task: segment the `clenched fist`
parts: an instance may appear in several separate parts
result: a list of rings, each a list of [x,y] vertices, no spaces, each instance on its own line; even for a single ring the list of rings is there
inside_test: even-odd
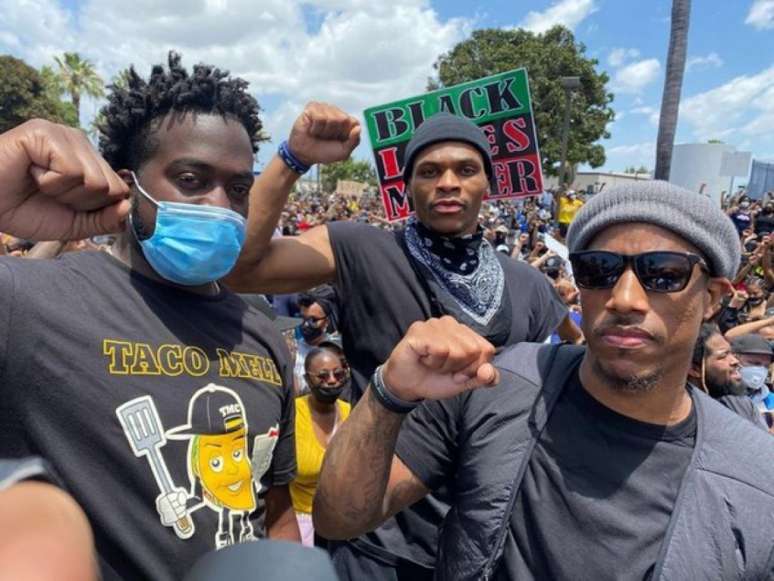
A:
[[[348,159],[354,149],[360,142],[361,125],[358,120],[332,105],[322,103],[312,102],[307,105],[305,109],[295,122],[292,128],[288,143],[290,150],[303,163],[310,166],[317,163],[331,163]]]
[[[81,131],[41,120],[32,120],[0,135],[0,231],[22,238],[36,240],[72,240],[121,231],[131,204],[125,199],[129,192],[128,187],[95,150]]]
[[[469,328],[448,316],[412,324],[406,335],[394,349],[383,368],[383,380],[388,390],[397,397],[409,401],[423,399],[446,399],[475,388],[496,385],[499,381],[499,373],[491,362],[495,354],[494,346]]]

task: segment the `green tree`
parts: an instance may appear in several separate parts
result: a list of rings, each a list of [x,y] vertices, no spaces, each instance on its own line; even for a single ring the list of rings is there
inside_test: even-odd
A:
[[[438,77],[429,79],[428,88],[432,89],[464,82],[522,67],[527,69],[533,108],[544,173],[558,176],[561,153],[561,136],[566,96],[559,79],[564,76],[579,76],[582,86],[573,92],[571,98],[571,117],[567,157],[568,167],[584,163],[596,168],[603,165],[606,159],[603,145],[595,143],[600,139],[611,137],[605,126],[614,119],[614,112],[609,106],[614,96],[606,91],[607,73],[595,71],[598,60],[584,57],[585,46],[575,41],[572,32],[561,26],[555,26],[541,35],[524,30],[485,29],[475,31],[470,38],[458,44],[449,52],[441,56],[434,65]]]
[[[628,166],[625,168],[623,173],[630,174],[645,174],[650,173],[649,169],[643,165],[638,166],[640,167]]]
[[[673,0],[672,5],[670,38],[667,59],[666,73],[661,107],[656,149],[656,161],[654,175],[655,179],[664,180],[669,180],[671,167],[671,161],[676,131],[683,78],[686,62],[690,9],[690,0]]]
[[[335,192],[336,187],[338,180],[348,180],[366,183],[370,186],[375,186],[377,182],[375,170],[369,162],[354,160],[351,158],[340,162],[322,165],[321,174],[321,185],[324,192],[331,193]]]
[[[59,68],[58,73],[64,91],[69,94],[80,119],[80,100],[83,95],[98,98],[104,96],[104,85],[91,62],[80,57],[78,53],[65,52],[62,59],[54,57]]]
[[[129,85],[130,80],[131,76],[131,72],[129,68],[123,69],[116,73],[111,80],[110,86],[111,85],[119,89],[126,89]]]
[[[60,100],[54,88],[48,84],[44,73],[38,71],[21,60],[8,55],[0,55],[0,112],[0,134],[30,119],[39,118],[78,127],[75,110],[71,103],[67,103]]]

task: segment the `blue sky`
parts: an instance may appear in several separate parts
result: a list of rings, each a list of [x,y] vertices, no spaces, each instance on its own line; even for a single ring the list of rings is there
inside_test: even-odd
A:
[[[358,115],[366,107],[421,92],[437,57],[478,28],[523,26],[538,31],[554,23],[565,24],[587,48],[587,54],[599,60],[598,69],[609,72],[617,119],[610,127],[612,138],[603,142],[609,158],[603,168],[618,171],[629,165],[652,167],[668,39],[671,0],[606,0],[464,1],[394,0],[388,4],[364,0],[167,0],[136,0],[130,9],[120,0],[0,0],[0,53],[10,53],[38,66],[52,62],[53,54],[75,50],[93,61],[106,80],[131,62],[143,73],[172,47],[182,52],[186,62],[209,61],[247,78],[264,109],[264,120],[274,141],[258,157],[263,162],[286,133],[305,102],[312,99],[333,102]],[[774,0],[694,0],[688,46],[689,66],[685,76],[677,142],[704,141],[715,138],[753,152],[756,158],[774,159]],[[83,105],[82,122],[88,123],[101,104],[89,100]],[[366,143],[355,152],[358,157],[370,158]]]

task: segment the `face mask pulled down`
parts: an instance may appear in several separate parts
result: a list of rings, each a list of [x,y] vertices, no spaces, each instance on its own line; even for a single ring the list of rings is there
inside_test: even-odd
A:
[[[197,286],[218,280],[232,270],[240,254],[245,237],[245,220],[243,216],[229,209],[211,206],[171,202],[158,202],[141,187],[136,175],[132,172],[136,187],[143,196],[157,208],[155,225],[152,237],[141,240],[132,222],[131,228],[149,264],[163,278],[171,282],[186,286]]]

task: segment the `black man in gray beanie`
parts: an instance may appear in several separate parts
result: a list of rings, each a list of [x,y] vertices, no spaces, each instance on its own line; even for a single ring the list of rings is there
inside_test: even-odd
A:
[[[313,229],[295,238],[268,239],[272,229],[251,231],[241,261],[228,281],[232,286],[247,292],[281,293],[294,292],[327,282],[335,285],[343,306],[339,327],[348,361],[351,365],[353,404],[362,395],[375,368],[383,362],[414,322],[447,315],[475,330],[498,348],[524,341],[544,341],[559,325],[569,339],[567,310],[547,279],[537,270],[497,252],[484,237],[478,219],[483,199],[495,186],[489,145],[483,131],[469,120],[439,112],[420,125],[406,148],[404,175],[416,214],[400,232],[390,232],[355,222],[334,222]],[[397,579],[416,581],[432,578],[440,523],[449,505],[434,497],[398,515],[385,526],[358,539],[332,546],[333,560],[342,581]],[[286,198],[250,200],[251,213],[278,217]],[[442,490],[439,499],[449,494]]]
[[[768,579],[774,570],[774,441],[765,433],[690,385],[687,378],[700,325],[714,313],[739,265],[739,242],[728,216],[701,195],[653,180],[600,193],[581,209],[568,234],[574,277],[580,289],[586,347],[522,343],[499,354],[485,339],[448,317],[415,324],[374,375],[366,393],[328,450],[317,491],[314,519],[320,534],[349,539],[443,485],[453,489],[452,506],[442,527],[436,580],[626,579]]]

